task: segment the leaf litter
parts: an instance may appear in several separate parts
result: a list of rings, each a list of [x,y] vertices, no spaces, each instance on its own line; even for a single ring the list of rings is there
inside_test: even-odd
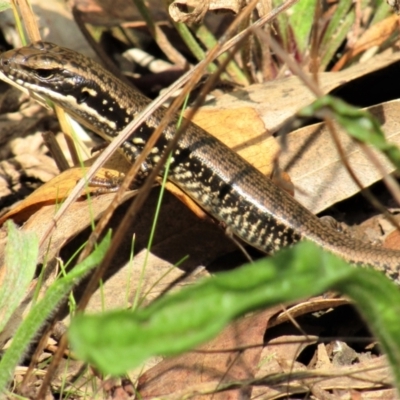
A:
[[[345,390],[340,398],[346,398],[349,389],[359,390],[374,389],[374,394],[389,399],[395,392],[386,388],[391,382],[383,357],[367,356],[360,352],[346,364],[335,364],[333,351],[324,344],[316,344],[322,327],[316,335],[279,333],[264,348],[263,339],[272,318],[279,310],[273,309],[233,324],[211,343],[205,346],[205,354],[198,356],[190,353],[177,360],[165,360],[141,375],[139,383],[143,397],[161,394],[166,398],[178,398],[189,393],[209,392],[223,384],[226,377],[226,364],[230,363],[233,380],[249,380],[254,386],[252,396],[275,398],[311,391],[315,394],[334,389]],[[296,79],[291,78],[265,85],[255,85],[234,95],[225,95],[219,103],[204,108],[204,119],[218,131],[229,121],[234,123],[239,111],[249,116],[243,127],[234,135],[232,148],[247,148],[251,163],[265,169],[265,174],[270,175],[279,153],[279,147],[276,140],[267,136],[303,105],[308,104],[313,98]],[[166,215],[157,230],[164,231],[156,241],[142,289],[156,297],[182,276],[175,267],[174,274],[165,281],[157,282],[159,275],[186,255],[190,255],[189,271],[200,271],[199,277],[206,274],[202,268],[227,253],[234,251],[234,247],[217,228],[204,221],[197,222],[178,201],[167,195],[167,215],[183,215],[181,223]],[[300,129],[289,136],[287,150],[278,157],[281,167],[296,154],[300,146],[299,137],[306,141],[315,130],[322,131],[321,141],[315,142],[315,148],[324,148],[329,157],[315,155],[315,150],[310,150],[314,158],[301,160],[288,173],[295,186],[303,189],[295,193],[297,199],[317,198],[321,203],[309,205],[316,213],[357,192],[349,180],[338,190],[339,197],[330,191],[321,201],[321,196],[303,192],[305,186],[309,190],[320,188],[324,179],[342,181],[339,175],[328,175],[327,168],[333,168],[339,174],[338,160],[332,149],[326,150],[328,138],[323,129],[315,126]],[[112,199],[112,193],[92,198],[90,203],[84,200],[74,205],[64,219],[49,244],[46,256],[50,265],[54,266],[61,247],[68,253],[67,242],[80,241],[87,236],[92,217],[97,219]],[[27,208],[38,204],[38,210],[23,216],[22,220],[29,219],[22,229],[40,234],[53,216],[58,203],[63,196],[58,189],[48,196],[45,188],[33,195]],[[322,88],[327,92],[344,83],[397,61],[398,55],[374,57],[374,63],[361,64],[337,74],[321,74]],[[113,293],[133,276],[132,282],[139,280],[139,274],[132,275],[129,258],[124,256],[126,267],[119,267],[124,272],[108,289],[110,298],[105,302],[112,307],[121,307],[131,304],[136,295],[135,291],[124,293],[115,302]],[[374,108],[383,115],[385,133],[395,142],[397,138],[397,101],[380,104]],[[23,113],[20,118],[13,115],[4,115],[9,122],[6,137],[11,136],[22,119],[27,130],[36,128],[37,121]],[[322,309],[334,314],[337,300],[328,301],[319,299],[309,299],[304,314]],[[131,232],[137,234],[150,221],[155,194],[144,211],[143,219]],[[249,397],[251,392],[244,386],[212,397],[230,398],[242,396]],[[234,351],[218,355],[206,353],[211,350],[258,345],[243,352]],[[315,346],[314,360],[295,361],[309,346]],[[66,176],[58,179],[63,184],[67,181],[66,193],[77,177],[69,172]],[[96,293],[91,310],[100,310],[102,294]],[[145,233],[135,237],[135,245],[145,248]],[[40,171],[35,174],[43,181],[51,178],[51,174]],[[36,165],[34,160],[26,157],[29,162],[20,168],[28,170]],[[376,175],[372,177],[364,174],[368,186],[378,179]],[[131,247],[132,237],[125,243],[125,252]],[[140,264],[146,249],[136,255]],[[275,381],[264,379],[279,373]],[[366,159],[356,159],[355,164],[364,164]],[[209,366],[213,367],[212,376],[206,374]],[[326,168],[314,161],[325,160]],[[245,128],[253,125],[257,127],[253,132]],[[58,187],[55,179],[48,187]],[[358,151],[349,147],[350,156]],[[346,347],[341,343],[337,343],[339,350]],[[207,258],[200,255],[206,248]],[[42,158],[40,164],[51,162]],[[117,260],[117,266],[123,265],[122,260]],[[16,210],[15,218],[23,211]],[[187,382],[187,387],[182,388],[182,382]],[[159,381],[164,373],[168,377]],[[117,225],[117,215],[112,224]],[[297,312],[296,317],[302,316],[302,312]],[[301,180],[311,176],[310,181]],[[190,284],[190,279],[181,284]],[[221,240],[221,246],[214,245]],[[127,194],[127,200],[133,195]],[[343,337],[347,332],[340,332]]]

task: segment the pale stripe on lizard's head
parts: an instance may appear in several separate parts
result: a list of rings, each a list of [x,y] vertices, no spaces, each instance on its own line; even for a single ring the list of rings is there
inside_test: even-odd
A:
[[[44,96],[62,107],[81,123],[93,129],[106,139],[113,137],[127,125],[134,117],[137,110],[133,108],[132,104],[123,100],[128,97],[121,95],[121,85],[113,75],[92,60],[72,50],[61,47],[54,44],[39,41],[22,48],[6,52],[0,55],[0,69],[7,77],[18,84]]]

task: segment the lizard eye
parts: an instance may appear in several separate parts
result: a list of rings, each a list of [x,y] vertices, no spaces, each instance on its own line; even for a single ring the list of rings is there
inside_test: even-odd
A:
[[[90,95],[89,94],[87,91],[82,90],[82,91],[79,95],[77,99],[77,103],[80,104],[84,103],[85,102],[86,102]]]
[[[53,74],[51,70],[45,69],[37,69],[36,68],[35,73],[39,78],[44,79],[48,79],[52,78],[54,74]]]

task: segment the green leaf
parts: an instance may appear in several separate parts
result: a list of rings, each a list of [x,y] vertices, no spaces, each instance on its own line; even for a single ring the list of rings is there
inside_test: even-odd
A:
[[[391,281],[375,271],[359,269],[361,270],[355,270],[355,280],[346,280],[340,283],[336,288],[354,300],[359,311],[366,321],[371,331],[378,339],[390,363],[398,391],[400,387],[400,326],[399,322],[400,308],[400,294],[399,287],[394,285]]]
[[[274,304],[289,301],[323,291],[337,280],[352,274],[353,270],[347,267],[344,262],[322,252],[309,243],[304,243],[300,246],[281,252],[273,258],[263,260],[231,272],[224,273],[178,293],[163,298],[146,308],[134,312],[126,311],[113,312],[97,316],[80,315],[73,319],[69,332],[70,341],[78,356],[96,365],[104,372],[116,375],[135,367],[153,355],[171,356],[186,351],[212,337],[233,319],[247,312]]]
[[[0,291],[0,332],[3,330],[12,314],[22,301],[30,282],[32,281],[36,267],[38,254],[38,239],[35,233],[19,231],[13,222],[7,221],[6,225],[8,232],[8,240],[5,251],[5,261],[3,274],[4,278]]]
[[[72,321],[69,331],[71,345],[78,356],[95,365],[106,374],[119,375],[141,364],[149,357],[155,355],[172,356],[188,350],[213,337],[232,320],[251,311],[321,293],[330,289],[344,293],[353,299],[387,354],[398,385],[400,381],[400,325],[397,318],[400,313],[400,293],[397,287],[382,274],[370,269],[355,268],[333,255],[325,252],[314,244],[303,242],[292,248],[281,251],[272,258],[264,259],[236,270],[220,274],[191,287],[158,300],[148,307],[134,312],[128,311],[115,311],[96,316],[78,315]]]
[[[76,266],[68,275],[58,280],[51,285],[44,296],[31,310],[17,331],[10,346],[5,353],[0,362],[0,397],[5,390],[12,373],[18,362],[23,356],[33,338],[42,325],[57,308],[58,304],[64,299],[74,286],[78,282],[92,269],[100,263],[104,256],[109,246],[110,240],[110,234],[108,234],[94,252],[81,263]]]

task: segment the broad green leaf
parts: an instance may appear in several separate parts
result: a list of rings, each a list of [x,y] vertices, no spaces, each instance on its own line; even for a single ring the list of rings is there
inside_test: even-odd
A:
[[[334,288],[347,295],[354,300],[359,311],[366,321],[371,331],[378,339],[389,360],[396,383],[398,391],[400,387],[400,326],[399,322],[400,308],[400,294],[399,287],[394,285],[390,280],[373,270],[356,269],[354,279],[344,280]]]
[[[251,311],[321,293],[329,289],[337,290],[352,297],[374,332],[380,340],[385,351],[392,354],[391,361],[398,363],[398,357],[400,346],[400,326],[397,322],[400,305],[400,294],[397,287],[384,276],[373,270],[352,267],[342,260],[323,251],[311,243],[301,243],[295,247],[281,251],[274,257],[262,260],[233,271],[222,273],[189,288],[163,298],[155,302],[147,308],[134,311],[117,311],[94,316],[80,315],[73,319],[69,332],[70,342],[77,355],[86,361],[92,363],[106,373],[118,375],[141,364],[149,357],[155,355],[172,356],[188,350],[213,337],[232,320]],[[398,382],[400,377],[396,372]]]
[[[32,281],[36,267],[38,254],[38,239],[35,233],[19,231],[13,222],[7,221],[6,225],[8,232],[8,240],[5,251],[5,264],[0,268],[4,268],[3,274],[4,278],[0,290],[0,332],[2,331],[12,314],[19,305],[25,295],[30,282]]]
[[[9,348],[7,349],[0,362],[0,397],[5,390],[8,382],[18,362],[23,356],[32,340],[40,328],[49,317],[57,308],[58,304],[64,299],[71,290],[88,272],[99,264],[103,258],[109,246],[110,240],[110,234],[108,234],[94,252],[64,277],[59,279],[50,286],[45,295],[30,311],[26,318],[18,329]]]

